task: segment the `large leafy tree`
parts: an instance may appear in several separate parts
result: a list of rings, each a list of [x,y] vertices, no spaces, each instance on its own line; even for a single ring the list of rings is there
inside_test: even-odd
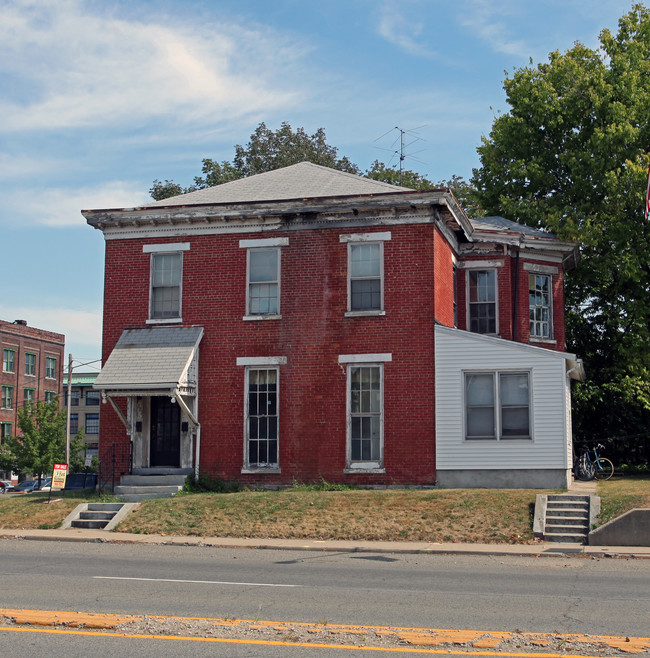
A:
[[[232,162],[225,160],[221,162],[208,158],[202,160],[202,176],[195,177],[193,185],[185,188],[171,180],[155,180],[150,191],[151,196],[157,200],[280,168],[306,161],[351,173],[358,174],[360,169],[346,157],[339,157],[337,148],[327,144],[325,130],[321,127],[311,136],[301,127],[294,131],[286,121],[275,131],[269,129],[262,121],[251,135],[248,143],[245,147],[240,145],[235,145],[235,155]]]
[[[648,229],[642,218],[650,149],[650,12],[640,3],[620,19],[616,35],[605,29],[600,36],[600,48],[595,51],[579,43],[565,53],[551,52],[548,62],[515,70],[504,82],[510,111],[495,118],[491,132],[478,149],[482,166],[473,175],[479,201],[487,214],[500,214],[538,228],[546,229],[580,244],[582,257],[579,267],[568,275],[566,284],[568,347],[584,358],[589,380],[576,390],[575,429],[579,439],[596,439],[645,434],[650,424],[650,316],[649,311],[650,275]],[[618,444],[624,453],[633,442],[623,441]]]
[[[65,461],[66,443],[66,420],[65,411],[61,409],[58,400],[56,399],[48,402],[39,401],[34,404],[28,403],[18,411],[17,424],[21,433],[20,437],[14,436],[6,440],[3,444],[3,466],[19,474],[32,473],[40,479],[41,475],[53,472],[53,463]]]

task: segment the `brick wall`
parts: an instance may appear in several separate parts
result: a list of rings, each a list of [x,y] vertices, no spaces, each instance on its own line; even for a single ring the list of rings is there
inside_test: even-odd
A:
[[[239,239],[267,238],[268,234],[191,236],[191,249],[183,253],[183,324],[205,326],[199,360],[199,417],[201,424],[201,467],[216,470],[225,477],[276,484],[320,479],[368,484],[432,484],[435,480],[433,331],[434,321],[432,286],[435,260],[431,225],[390,226],[391,240],[384,242],[385,317],[345,317],[347,302],[347,245],[339,241],[340,233],[386,231],[385,227],[340,230],[332,229],[274,232],[273,237],[289,237],[289,246],[282,247],[281,320],[245,321],[246,277],[246,250],[239,247]],[[384,475],[343,474],[346,461],[346,369],[338,364],[339,354],[392,353],[392,360],[384,365]],[[244,368],[236,365],[237,357],[287,356],[287,364],[280,367],[280,475],[241,475],[244,447]],[[148,315],[150,255],[142,252],[143,243],[178,242],[178,238],[166,240],[107,240],[103,359],[108,357],[124,327],[144,326]],[[129,443],[124,428],[109,405],[102,405],[100,453],[111,442]],[[440,286],[440,310],[448,319],[450,302],[443,303],[446,284]],[[450,259],[442,245],[439,253]]]

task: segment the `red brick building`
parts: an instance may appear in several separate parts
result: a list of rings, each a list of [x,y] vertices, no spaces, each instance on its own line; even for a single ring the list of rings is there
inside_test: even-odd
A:
[[[31,327],[23,319],[12,322],[0,320],[0,349],[2,353],[2,368],[0,374],[0,439],[17,434],[17,417],[19,409],[26,403],[50,399],[61,395],[65,337],[60,334]]]
[[[112,446],[122,457],[122,472],[164,469],[213,472],[230,479],[270,486],[322,479],[363,485],[524,486],[560,486],[570,476],[570,379],[583,375],[576,357],[564,353],[564,270],[575,265],[576,246],[501,218],[469,219],[448,190],[413,191],[307,163],[300,164],[136,208],[82,211],[89,224],[102,231],[106,242],[103,348],[104,366],[94,385],[110,405],[102,405],[100,455]],[[455,344],[453,352],[437,353],[449,340]],[[439,399],[454,392],[441,411]],[[468,354],[475,354],[469,364],[459,365]]]

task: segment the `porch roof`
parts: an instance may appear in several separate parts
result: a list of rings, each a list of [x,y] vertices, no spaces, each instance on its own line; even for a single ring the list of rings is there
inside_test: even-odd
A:
[[[194,366],[197,348],[203,335],[203,327],[193,326],[191,327],[154,327],[125,329],[96,379],[93,388],[101,390],[106,394],[143,395],[166,391],[177,391],[186,395],[195,395],[197,374]]]

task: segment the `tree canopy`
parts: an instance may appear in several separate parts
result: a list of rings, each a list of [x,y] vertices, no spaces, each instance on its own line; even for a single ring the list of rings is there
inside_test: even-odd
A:
[[[251,135],[247,146],[235,145],[235,157],[232,162],[225,160],[221,162],[208,158],[202,159],[202,176],[195,177],[193,185],[185,188],[169,180],[161,181],[155,180],[150,191],[152,198],[158,200],[212,186],[306,161],[359,175],[359,168],[346,157],[339,157],[337,148],[327,144],[325,130],[321,127],[312,135],[307,134],[302,127],[293,130],[287,122],[283,122],[278,130],[272,131],[262,121]]]
[[[650,11],[639,3],[620,19],[617,34],[603,29],[597,51],[578,43],[565,53],[551,52],[547,62],[515,70],[504,82],[509,111],[495,118],[490,134],[478,148],[481,164],[473,176],[478,201],[488,214],[499,214],[537,228],[547,229],[580,244],[582,259],[577,269],[568,275],[566,283],[568,347],[584,359],[589,380],[576,391],[575,430],[580,439],[596,439],[647,432],[650,421],[650,317],[649,312],[650,274],[648,232],[643,216],[650,147]]]
[[[294,131],[287,122],[283,122],[278,130],[272,131],[262,121],[251,135],[247,146],[236,145],[233,161],[217,161],[208,157],[202,160],[202,176],[195,177],[193,185],[186,188],[171,180],[155,180],[150,191],[152,198],[159,200],[205,188],[305,161],[392,184],[417,189],[450,188],[467,212],[475,210],[473,187],[462,178],[454,175],[451,179],[435,183],[424,176],[410,170],[398,170],[376,160],[363,175],[360,168],[347,157],[339,157],[337,148],[327,144],[325,129],[320,128],[312,135],[307,134],[303,128],[298,128]]]
[[[13,471],[19,474],[31,473],[40,479],[41,475],[53,472],[53,464],[65,461],[66,443],[66,418],[65,411],[61,409],[58,400],[54,399],[48,402],[38,401],[34,404],[28,403],[18,411],[17,424],[20,429],[22,437],[13,436],[5,440],[2,447],[1,464],[4,469]]]

